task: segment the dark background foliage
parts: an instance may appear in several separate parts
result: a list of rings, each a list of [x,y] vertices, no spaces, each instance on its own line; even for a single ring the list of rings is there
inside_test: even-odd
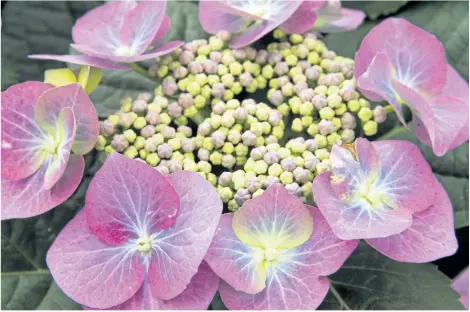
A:
[[[321,308],[326,309],[458,309],[463,307],[457,302],[458,295],[449,288],[450,280],[469,264],[468,237],[468,197],[469,147],[467,143],[439,158],[433,155],[431,149],[420,144],[411,133],[400,127],[392,118],[380,132],[385,138],[410,140],[418,145],[448,193],[453,203],[459,249],[455,255],[429,264],[406,264],[393,261],[379,254],[365,244],[361,244],[340,271],[330,277],[332,288]],[[68,298],[54,283],[46,267],[45,256],[48,248],[62,228],[81,209],[88,184],[100,164],[96,153],[92,152],[86,157],[87,165],[83,181],[72,197],[60,206],[45,214],[30,219],[2,221],[1,226],[2,285],[1,292],[1,309],[81,309],[79,305]],[[68,53],[71,40],[71,28],[78,17],[102,2],[98,1],[2,1],[1,62],[1,91],[14,84],[29,80],[43,80],[43,70],[65,66],[57,62],[28,60],[25,55],[36,53]],[[448,60],[468,82],[468,2],[345,1],[342,6],[360,9],[367,13],[367,19],[358,29],[351,32],[329,35],[325,39],[327,46],[339,55],[353,57],[363,38],[372,27],[388,16],[402,17],[436,35],[444,44]],[[106,71],[103,80],[91,97],[101,118],[118,109],[120,98],[143,91],[150,91],[155,87],[154,83],[132,72],[120,73]],[[191,40],[208,37],[199,25],[197,17],[197,2],[170,1],[168,10],[173,26],[167,39]],[[217,294],[210,308],[215,309],[225,308]]]

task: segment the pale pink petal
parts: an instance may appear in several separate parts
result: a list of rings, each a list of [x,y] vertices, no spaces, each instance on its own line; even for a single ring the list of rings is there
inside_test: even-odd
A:
[[[375,183],[377,189],[386,194],[391,205],[399,209],[407,209],[412,212],[419,212],[431,206],[435,201],[437,187],[433,173],[429,165],[421,153],[418,147],[410,142],[401,140],[380,140],[372,143],[377,153],[379,159],[380,167],[379,177]]]
[[[454,280],[451,287],[461,295],[460,301],[467,311],[469,308],[469,268],[467,267],[464,271],[459,274]]]
[[[130,13],[125,16],[124,21],[119,36],[121,44],[124,45],[129,46],[131,50],[138,54],[142,54],[151,43],[157,33],[165,15],[166,7],[166,0],[161,0],[157,1],[140,1],[137,5]]]
[[[43,129],[49,129],[54,133],[58,120],[59,113],[62,109],[67,107],[71,108],[75,116],[76,126],[76,133],[72,148],[74,153],[83,155],[87,153],[93,148],[99,133],[99,123],[96,111],[91,101],[86,93],[83,89],[80,84],[75,83],[59,87],[46,91],[39,99],[35,107],[35,119]]]
[[[245,244],[252,247],[262,248],[289,249],[297,247],[306,242],[312,234],[313,228],[313,221],[308,209],[299,198],[287,192],[286,188],[281,184],[274,184],[267,189],[262,195],[248,201],[234,214],[232,226],[236,236]]]
[[[365,13],[359,10],[341,8],[341,4],[337,1],[333,1],[329,0],[324,7],[317,11],[318,16],[318,20],[314,26],[314,29],[320,32],[327,33],[333,33],[338,32],[349,31],[355,29],[362,23],[366,16]]]
[[[15,85],[1,93],[1,119],[2,123],[1,132],[1,174],[3,178],[14,180],[25,178],[36,172],[43,163],[46,155],[43,149],[43,143],[48,134],[38,126],[34,119],[34,107],[41,94],[53,87],[48,84],[30,81]]]
[[[355,58],[355,75],[357,79],[366,72],[373,59],[379,53],[384,53],[390,61],[396,72],[397,80],[415,90],[419,92],[426,93],[430,95],[437,94],[442,90],[446,81],[445,73],[447,66],[444,49],[442,45],[435,36],[401,18],[389,18],[384,21],[373,28],[363,40]]]
[[[394,90],[392,85],[392,81],[396,76],[396,72],[387,55],[383,53],[378,53],[372,60],[367,70],[360,76],[358,76],[357,83],[361,92],[371,100],[376,101],[385,100],[392,106],[401,122],[406,125],[401,108],[400,100]]]
[[[165,15],[160,26],[160,27],[152,40],[151,45],[155,46],[158,42],[164,38],[169,31],[171,27],[171,21],[169,17]]]
[[[239,32],[245,26],[245,21],[243,17],[239,15],[236,15],[226,10],[224,6],[218,1],[199,1],[199,21],[201,25],[205,31],[211,34],[215,34],[219,31],[226,30],[230,32],[235,33]]]
[[[287,266],[269,275],[266,288],[261,292],[253,295],[238,291],[233,288],[225,282],[221,280],[219,290],[222,300],[227,308],[234,310],[314,310],[319,306],[326,296],[329,288],[329,283],[326,278],[319,276],[301,276],[300,278],[292,275]]]
[[[116,246],[123,244],[131,237],[136,238],[143,234],[150,235],[160,230],[170,227],[176,219],[180,204],[177,193],[170,183],[164,176],[147,164],[126,157],[118,153],[112,153],[107,158],[100,170],[96,173],[90,184],[87,194],[85,204],[86,216],[91,232],[99,238],[105,244]]]
[[[149,267],[149,281],[153,294],[162,299],[172,299],[181,293],[187,286],[196,272],[206,253],[213,237],[222,212],[223,204],[215,188],[206,180],[196,173],[188,171],[179,171],[168,176],[169,181],[178,194],[180,201],[180,210],[175,222],[170,228],[156,233],[153,243],[154,252]]]
[[[389,237],[366,240],[369,244],[383,254],[395,260],[402,262],[424,263],[434,261],[443,257],[449,256],[455,253],[458,247],[455,235],[452,204],[449,199],[443,187],[440,184],[433,205],[426,209],[413,215],[413,223],[409,228],[401,233]]]
[[[145,268],[140,253],[129,246],[119,247],[113,247],[105,245],[90,231],[86,219],[85,211],[81,210],[67,225],[59,234],[47,253],[47,265],[55,281],[64,293],[78,303],[94,308],[103,309],[112,307],[122,303],[131,298],[140,289],[145,277]]]
[[[463,134],[461,129],[465,129],[468,124],[468,104],[456,97],[445,95],[438,95],[429,100],[427,100],[413,90],[395,80],[393,83],[394,88],[399,95],[413,110],[414,115],[418,117],[413,123],[413,129],[420,140],[424,143],[432,146],[435,154],[441,156],[447,152],[452,147],[454,142],[458,142],[462,143],[468,140],[468,133]]]
[[[1,209],[1,220],[16,218],[29,218],[43,213],[59,205],[72,195],[80,183],[85,165],[83,157],[78,155],[71,155],[68,162],[66,169],[59,181],[49,190],[44,189],[44,177],[47,167],[43,166],[34,174],[24,179],[13,181],[2,178],[1,185],[1,198],[2,202]]]
[[[245,1],[233,0],[218,0],[216,1],[208,1],[212,6],[216,6],[221,9],[234,15],[236,15],[248,20],[256,21],[258,20],[262,20],[263,18],[255,12],[253,12],[253,9],[258,8],[266,8],[266,10],[259,10],[262,12],[266,13],[276,8],[281,2],[276,2],[266,3],[262,1],[252,0]]]
[[[308,241],[300,246],[294,249],[286,251],[281,257],[280,262],[284,262],[290,266],[291,273],[299,278],[303,276],[313,276],[317,275],[326,276],[335,273],[343,264],[358,245],[359,240],[341,240],[336,236],[318,208],[309,206],[314,222],[314,232]]]
[[[28,58],[33,59],[50,60],[54,60],[69,63],[81,65],[87,65],[91,66],[105,69],[118,70],[130,70],[131,68],[125,65],[116,63],[112,61],[96,57],[85,55],[62,55],[44,54],[39,55],[28,55]]]
[[[257,293],[265,288],[266,274],[262,261],[264,257],[264,250],[247,246],[240,241],[236,236],[232,228],[233,213],[228,213],[222,215],[215,235],[205,257],[205,259],[217,275],[219,276],[237,290],[252,294]]]
[[[117,306],[111,308],[111,310],[207,310],[219,286],[219,277],[213,273],[209,266],[204,262],[202,262],[197,272],[192,278],[190,283],[187,287],[181,294],[174,298],[169,300],[163,300],[153,296],[150,286],[146,279],[137,293],[129,300]],[[91,309],[88,307],[83,307],[86,309]]]
[[[173,299],[167,300],[164,301],[165,309],[170,310],[207,310],[219,286],[219,278],[211,269],[207,263],[203,261],[199,267],[197,273],[192,278],[190,283],[182,293]]]
[[[45,164],[47,168],[44,178],[44,187],[47,191],[54,186],[64,173],[69,159],[72,146],[75,136],[76,129],[75,118],[72,109],[67,107],[62,109],[59,115],[56,134],[56,140],[59,140],[56,152],[55,154],[48,154]]]
[[[78,44],[87,46],[101,54],[113,54],[121,46],[120,37],[120,32],[126,17],[137,4],[135,1],[113,1],[99,6],[89,11],[83,16],[79,18],[72,29],[72,37],[74,42]]]
[[[349,240],[355,239],[385,237],[402,232],[410,226],[412,221],[412,217],[410,211],[405,208],[392,209],[383,203],[379,209],[372,209],[371,205],[364,199],[353,201],[346,201],[338,197],[333,190],[331,183],[331,173],[323,173],[315,178],[313,182],[313,189],[314,199],[320,210],[336,235],[341,239]]]
[[[305,32],[311,29],[315,22],[317,18],[317,14],[316,9],[323,5],[324,1],[320,1],[303,1],[302,3],[290,17],[283,23],[279,27],[287,33],[295,33],[300,34]]]

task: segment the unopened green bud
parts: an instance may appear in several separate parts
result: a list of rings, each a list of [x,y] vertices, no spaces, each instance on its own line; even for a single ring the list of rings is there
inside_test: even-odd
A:
[[[307,59],[310,64],[315,65],[320,63],[320,57],[317,52],[313,51],[309,53]]]
[[[333,145],[339,143],[337,142],[341,140],[341,138],[339,134],[335,132],[336,133],[333,133],[327,136],[328,145],[332,146]]]
[[[116,152],[114,148],[110,145],[107,145],[104,149],[105,153],[109,155],[110,154],[114,152]]]
[[[359,103],[359,101],[355,100],[350,100],[347,105],[349,110],[349,111],[354,112],[358,112],[361,107]]]
[[[137,136],[137,134],[131,129],[127,129],[129,130],[125,130],[123,133],[127,140],[131,143],[133,143],[135,140]]]
[[[359,98],[359,103],[361,107],[371,108],[370,107],[370,103],[366,100],[362,98],[360,100]]]
[[[363,124],[364,134],[368,136],[371,136],[376,134],[377,132],[377,126],[378,126],[377,122],[373,121],[374,120],[369,120]]]
[[[278,177],[281,175],[283,171],[281,165],[277,163],[273,163],[269,168],[268,171],[269,176],[273,176]]]
[[[114,126],[118,126],[119,124],[119,116],[117,115],[111,115],[107,118]]]
[[[279,105],[277,108],[280,113],[284,116],[286,116],[290,114],[290,109],[289,104],[288,106],[285,102],[284,104]]]
[[[285,62],[290,66],[295,66],[297,64],[298,60],[297,56],[292,54],[288,55],[285,59]]]
[[[317,142],[317,146],[320,148],[323,148],[327,146],[328,142],[327,143],[327,138],[323,135],[318,134],[316,135],[315,136],[315,141]]]
[[[286,37],[286,33],[279,28],[276,28],[273,33],[274,38],[277,39],[281,39],[285,37]]]
[[[129,158],[135,158],[138,154],[138,152],[136,148],[134,147],[136,146],[130,146],[124,151],[124,155]]]
[[[103,151],[105,149],[106,145],[107,142],[105,137],[101,135],[99,135],[95,144],[95,148],[99,151]]]
[[[241,143],[239,143],[235,148],[235,152],[237,156],[244,156],[248,155],[248,146],[245,145]]]
[[[317,159],[322,160],[328,159],[330,154],[327,149],[323,148],[320,148],[315,151],[315,157],[316,155]]]
[[[215,152],[212,152],[209,158],[210,162],[215,165],[221,165],[222,163],[222,158],[223,158],[222,154],[217,151],[213,151]]]
[[[218,194],[219,192],[220,197],[224,203],[226,203],[233,198],[233,193],[231,189],[227,187],[223,187],[223,188],[218,189]]]
[[[308,128],[312,123],[313,125],[313,117],[311,116],[303,116],[301,119],[303,127],[306,128]]]
[[[304,128],[302,124],[302,122],[300,118],[295,118],[292,122],[292,130],[295,132],[302,132]]]
[[[163,124],[167,125],[171,123],[171,117],[166,113],[162,113],[158,116],[160,116],[160,123]]]
[[[267,79],[272,79],[274,72],[274,70],[272,66],[268,64],[269,65],[265,65],[262,70],[262,76]]]
[[[230,73],[235,76],[239,76],[242,72],[243,71],[243,67],[240,63],[236,62],[233,63],[229,65]]]
[[[292,172],[284,171],[279,177],[282,184],[285,184],[283,185],[289,184],[293,182],[293,174]]]
[[[358,115],[357,115],[360,120],[365,123],[366,122],[370,120],[373,116],[373,113],[371,109],[367,107],[361,107],[361,108],[358,113]]]
[[[329,107],[323,107],[319,112],[320,118],[330,120],[335,116],[335,113],[333,109]]]
[[[157,154],[158,153],[148,153],[147,157],[146,158],[146,162],[150,165],[154,167],[155,167],[159,164],[160,160],[160,159]]]

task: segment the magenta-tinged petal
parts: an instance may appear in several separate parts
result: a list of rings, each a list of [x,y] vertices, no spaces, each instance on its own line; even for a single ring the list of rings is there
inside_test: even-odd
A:
[[[165,15],[160,26],[151,43],[152,46],[156,45],[159,41],[163,39],[169,31],[171,27],[171,21],[169,17]]]
[[[96,57],[85,55],[62,55],[44,54],[39,55],[28,55],[28,58],[33,59],[50,60],[54,60],[69,63],[81,65],[87,65],[91,66],[105,69],[118,70],[130,70],[131,68],[125,65],[116,63],[112,61]]]
[[[166,0],[162,0],[158,1],[140,1],[135,8],[134,8],[125,17],[119,36],[121,44],[128,46],[137,54],[142,54],[150,44],[157,33],[160,26],[165,15],[166,7]]]
[[[348,31],[355,29],[362,23],[366,16],[365,13],[359,10],[341,8],[339,1],[336,2],[339,4],[330,4],[337,1],[328,1],[326,5],[317,12],[318,18],[317,22],[314,26],[314,29],[320,32],[329,33]]]
[[[317,19],[317,15],[316,10],[323,5],[324,1],[303,1],[301,5],[297,9],[285,22],[280,25],[280,28],[284,31],[288,33],[295,33],[299,34],[303,33],[311,29]]]
[[[291,273],[299,278],[303,276],[325,276],[335,273],[342,265],[358,245],[359,240],[340,240],[334,233],[321,213],[320,210],[314,207],[309,207],[311,213],[314,221],[314,232],[308,241],[297,248],[287,251],[281,257],[280,262],[286,262],[290,267]]]
[[[289,249],[297,247],[306,242],[312,234],[313,228],[313,221],[309,211],[299,198],[287,192],[286,188],[280,184],[274,184],[267,189],[262,195],[248,201],[234,214],[232,226],[236,236],[245,244],[252,247],[262,248]]]
[[[91,101],[86,93],[79,84],[71,84],[64,86],[54,88],[45,92],[39,99],[35,107],[35,119],[42,128],[54,133],[58,120],[59,114],[62,109],[67,107],[71,108],[75,116],[76,126],[76,133],[72,148],[74,153],[83,155],[87,153],[93,148],[99,133],[99,123],[96,111]]]
[[[196,173],[188,171],[179,171],[168,176],[169,181],[178,194],[180,201],[180,210],[175,222],[170,228],[156,233],[153,239],[153,247],[154,251],[149,266],[149,281],[153,294],[162,299],[172,299],[181,293],[188,285],[196,272],[208,249],[218,224],[223,205],[218,193],[209,182]]]
[[[469,268],[467,267],[464,271],[459,274],[454,280],[451,287],[461,295],[461,297],[459,300],[465,308],[465,309],[469,310]]]
[[[226,8],[218,1],[201,1],[199,4],[199,20],[201,25],[207,33],[215,34],[221,30],[226,30],[230,32],[235,33],[239,32],[245,26],[245,21],[242,16],[234,14],[223,8]]]
[[[122,303],[131,298],[140,289],[145,277],[145,268],[139,252],[128,246],[120,247],[113,247],[103,244],[89,229],[86,219],[85,211],[81,210],[67,225],[59,234],[47,253],[47,264],[56,283],[73,300],[83,305],[94,308],[103,309],[112,307]]]
[[[99,6],[89,11],[83,16],[78,19],[72,29],[72,37],[75,43],[87,46],[101,54],[113,54],[121,46],[120,37],[120,32],[128,13],[138,5],[135,1],[130,0],[126,1],[113,1]]]
[[[400,96],[413,110],[414,115],[418,117],[413,123],[413,128],[418,138],[424,143],[432,146],[435,154],[441,156],[449,150],[455,141],[465,142],[468,138],[468,134],[461,134],[462,130],[468,125],[468,104],[456,97],[445,95],[438,95],[429,100],[427,100],[413,90],[402,84],[397,81],[393,81],[394,88]]]
[[[443,187],[440,184],[433,205],[428,208],[413,215],[413,223],[409,228],[401,233],[389,237],[366,240],[369,244],[383,254],[397,261],[418,263],[431,262],[443,257],[449,256],[455,253],[458,247],[455,235],[452,205]]]
[[[147,164],[131,159],[117,153],[112,153],[107,158],[104,164],[92,180],[86,196],[85,207],[88,224],[92,233],[98,237],[103,243],[114,246],[123,245],[130,237],[137,238],[144,234],[149,236],[153,233],[171,226],[176,219],[180,204],[177,192],[166,178]]]
[[[43,143],[47,135],[37,124],[34,119],[34,106],[41,94],[53,87],[48,84],[40,82],[25,82],[13,86],[9,88],[1,94],[1,119],[2,123],[1,132],[1,165],[2,177],[6,179],[15,180],[26,178],[36,172],[44,162],[46,154],[43,149]]]
[[[387,194],[389,199],[395,207],[405,208],[413,212],[419,212],[431,206],[435,201],[436,192],[437,192],[435,179],[429,165],[421,153],[417,146],[407,141],[397,140],[380,140],[372,143],[377,153],[380,164],[380,172],[376,184],[377,188]]]
[[[373,101],[385,100],[393,107],[400,121],[404,124],[406,124],[400,106],[400,101],[395,92],[392,85],[392,81],[396,76],[396,72],[387,55],[383,53],[378,53],[372,60],[368,68],[362,75],[358,77],[357,82],[359,88],[363,94]]]
[[[442,45],[435,36],[401,18],[389,18],[384,21],[373,28],[363,40],[355,58],[355,75],[357,79],[366,72],[373,59],[379,53],[383,53],[388,57],[396,72],[397,80],[415,90],[432,95],[440,92],[444,86],[446,79],[445,73],[447,66],[444,49]]]
[[[320,210],[336,235],[341,239],[349,240],[355,239],[385,237],[402,232],[410,226],[412,221],[412,217],[410,211],[405,208],[392,209],[383,204],[379,209],[373,209],[365,199],[349,202],[343,199],[338,198],[331,185],[331,173],[323,173],[315,178],[313,182],[313,189],[314,199]]]
[[[181,294],[174,298],[169,300],[163,300],[156,297],[152,294],[150,286],[146,279],[137,293],[129,300],[117,306],[111,308],[111,310],[206,310],[209,306],[219,286],[219,277],[213,273],[209,266],[204,262],[202,262],[197,272],[192,278],[190,283],[187,287]],[[88,307],[83,307],[86,309],[91,309]]]
[[[2,178],[1,183],[1,197],[2,201],[1,210],[1,219],[24,218],[32,217],[43,213],[55,207],[63,202],[72,195],[80,183],[85,165],[83,157],[78,155],[71,155],[68,162],[66,169],[59,181],[49,190],[44,189],[44,177],[47,167],[43,166],[34,174],[24,179],[13,181]]]
[[[47,168],[44,178],[44,188],[47,190],[53,187],[61,177],[65,171],[69,159],[72,146],[75,136],[76,128],[75,121],[75,117],[71,109],[67,107],[62,109],[59,115],[55,140],[59,141],[52,143],[57,145],[55,154],[48,154],[45,164]]]
[[[243,32],[235,36],[236,37],[230,41],[229,47],[233,49],[241,48],[250,44],[258,40],[278,26],[281,22],[277,20],[265,20],[261,22],[250,27]]]
[[[264,251],[262,249],[250,247],[242,243],[236,236],[232,228],[233,213],[230,213],[222,215],[215,235],[205,257],[205,259],[217,275],[219,276],[237,290],[247,293],[256,294],[265,288],[266,272],[263,266]]]
[[[235,310],[315,310],[321,303],[328,292],[329,284],[326,278],[319,276],[309,276],[293,277],[288,268],[284,268],[269,276],[267,286],[262,292],[252,295],[242,292],[236,290],[226,283],[221,280],[219,290],[222,300],[228,309]]]
[[[165,308],[169,310],[207,310],[219,286],[219,278],[211,269],[207,263],[203,261],[199,267],[197,273],[192,278],[190,283],[182,293],[173,299],[167,300],[164,301]]]

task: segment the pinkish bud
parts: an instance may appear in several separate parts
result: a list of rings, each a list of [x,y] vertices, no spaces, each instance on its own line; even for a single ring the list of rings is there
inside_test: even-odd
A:
[[[229,186],[232,181],[232,173],[230,172],[223,172],[219,177],[218,182],[221,186],[225,187]]]
[[[270,151],[272,152],[268,152],[264,155],[263,160],[267,163],[265,164],[271,165],[275,163],[279,163],[281,159],[280,155],[276,152],[274,151]]]
[[[157,125],[159,123],[160,119],[160,117],[158,113],[154,111],[149,111],[145,117],[147,122],[152,125]]]
[[[149,138],[145,141],[144,146],[144,148],[147,152],[152,153],[150,152],[155,152],[157,149],[157,145],[155,141],[153,139]]]
[[[173,80],[164,80],[162,86],[162,91],[165,96],[171,96],[175,94],[178,88],[176,82]]]
[[[155,169],[161,173],[161,174],[165,176],[169,175],[170,171],[169,171],[168,167],[162,164],[159,164]]]
[[[306,146],[308,151],[313,152],[317,150],[318,146],[318,144],[316,140],[314,139],[309,139],[305,141]]]
[[[285,185],[286,190],[291,194],[296,196],[299,197],[302,195],[302,190],[300,186],[295,182],[290,184]]]
[[[135,100],[132,105],[132,111],[138,114],[142,114],[146,112],[147,107],[147,103],[143,100]]]
[[[122,134],[118,134],[114,135],[112,140],[111,145],[116,151],[122,153],[129,145],[129,143],[125,136]]]
[[[311,67],[311,64],[306,60],[300,60],[302,61],[298,61],[297,66],[298,67],[305,71],[307,69]]]
[[[248,181],[246,185],[246,189],[251,193],[254,193],[262,187],[262,184],[256,179],[252,179]]]
[[[279,63],[282,59],[282,55],[278,52],[268,52],[268,61],[270,65],[274,65]]]
[[[244,49],[234,49],[232,52],[233,57],[238,60],[242,60],[246,58],[247,57],[246,53]]]
[[[308,84],[305,82],[301,81],[295,84],[293,89],[296,94],[299,95],[299,93],[303,90],[308,88]]]
[[[281,161],[281,166],[284,171],[286,171],[293,172],[297,167],[297,166],[293,160],[292,158],[288,157]]]
[[[319,110],[322,108],[327,106],[328,104],[326,96],[322,94],[318,94],[320,95],[315,95],[312,99],[312,103],[315,107],[318,111]]]
[[[284,99],[284,97],[282,93],[283,92],[279,90],[275,90],[277,91],[272,92],[270,97],[269,100],[273,105],[278,106],[283,103]]]
[[[336,53],[333,51],[324,51],[322,54],[322,58],[325,59],[331,59],[331,60],[335,58],[336,57]]]
[[[221,83],[215,83],[212,87],[211,92],[212,96],[213,96],[216,98],[222,98],[225,92],[225,88],[223,84]]]
[[[132,113],[122,113],[120,116],[120,118],[119,122],[121,126],[125,128],[129,128],[132,124],[133,123],[135,118],[134,117]]]
[[[341,66],[341,71],[346,79],[351,79],[354,75],[354,65],[349,63],[342,63]]]
[[[235,57],[232,55],[227,54],[223,54],[222,57],[221,61],[224,65],[228,66],[233,63],[235,62]]]
[[[343,99],[343,100],[347,102],[347,101],[354,100],[356,96],[356,92],[353,88],[349,87],[343,87],[340,91],[340,95]]]
[[[193,75],[202,73],[204,69],[202,64],[198,62],[194,61],[193,60],[190,64],[189,62],[188,68],[191,73]]]
[[[189,138],[184,138],[182,141],[181,146],[181,150],[182,148],[183,152],[188,153],[193,152],[195,148],[195,144],[193,140]]]
[[[256,63],[262,66],[263,64],[264,66],[267,62],[268,56],[268,52],[265,50],[259,50],[257,53],[255,60]]]
[[[177,102],[173,101],[168,106],[167,110],[168,114],[172,117],[179,117],[182,115],[183,109]]]
[[[323,135],[327,135],[333,132],[334,132],[334,127],[331,121],[323,119],[322,119],[318,125],[319,132]]]
[[[226,42],[230,40],[231,38],[231,33],[229,31],[223,30],[218,32],[217,31],[216,35],[218,38]]]
[[[168,166],[170,173],[175,173],[173,172],[181,171],[183,169],[183,165],[180,161],[173,159],[168,162]]]
[[[110,121],[108,120],[104,120],[106,121],[100,122],[100,134],[106,137],[109,136],[113,135],[116,131],[114,124]]]
[[[159,157],[169,159],[171,156],[173,152],[173,148],[168,144],[167,143],[163,143],[157,147],[157,152]]]
[[[373,113],[374,117],[374,121],[378,123],[382,123],[386,120],[387,116],[387,112],[386,111],[383,107],[379,105],[374,108]]]
[[[159,69],[160,67],[158,63],[157,63],[150,65],[150,66],[147,72],[150,77],[156,77]]]
[[[191,107],[194,103],[194,99],[192,95],[188,93],[183,93],[179,95],[178,99],[178,103],[181,107],[186,108]]]
[[[146,102],[149,102],[152,98],[152,94],[148,92],[145,92],[138,94],[137,98],[138,100],[142,100]]]
[[[178,79],[180,79],[186,77],[188,73],[188,69],[186,67],[182,66],[177,66],[173,71],[174,77]]]
[[[212,60],[206,60],[203,65],[204,71],[208,74],[216,74],[217,72],[217,65],[216,61]]]
[[[212,134],[211,139],[211,141],[213,145],[217,148],[221,148],[224,145],[226,137],[225,136],[222,132],[218,131],[216,131]]]
[[[217,63],[220,62],[222,57],[222,53],[218,51],[212,51],[210,54],[210,60],[211,60]]]
[[[195,59],[195,58],[194,54],[190,51],[189,51],[185,50],[187,51],[182,51],[182,52],[179,57],[179,62],[183,65],[187,65]]]
[[[348,112],[345,112],[341,117],[341,125],[343,129],[355,129],[356,125],[356,120],[355,116]]]
[[[279,76],[287,74],[289,71],[289,67],[287,63],[283,62],[280,62],[276,64],[274,68],[275,73]]]
[[[155,133],[155,127],[152,125],[146,125],[140,132],[140,133],[143,137],[148,138],[154,135]]]
[[[237,204],[237,205],[242,206],[247,200],[251,199],[251,195],[249,191],[246,189],[238,189],[234,197],[234,199]],[[220,182],[219,183],[220,185]]]
[[[300,91],[299,95],[300,99],[304,102],[311,101],[312,97],[313,99],[314,94],[313,90],[310,88],[306,89],[305,89],[301,91]]]
[[[249,46],[248,46],[244,48],[244,50],[246,57],[247,58],[252,61],[255,60],[255,59],[257,55],[257,50]]]
[[[314,81],[318,80],[318,79],[320,75],[320,71],[318,67],[314,66],[312,67],[310,67],[305,70],[305,76],[306,76],[308,80]]]
[[[243,87],[247,87],[248,86],[252,83],[253,79],[253,77],[250,73],[246,72],[245,72],[240,75],[240,83]]]
[[[268,176],[263,182],[263,187],[266,189],[270,187],[271,185],[280,183],[280,179],[278,177]]]

